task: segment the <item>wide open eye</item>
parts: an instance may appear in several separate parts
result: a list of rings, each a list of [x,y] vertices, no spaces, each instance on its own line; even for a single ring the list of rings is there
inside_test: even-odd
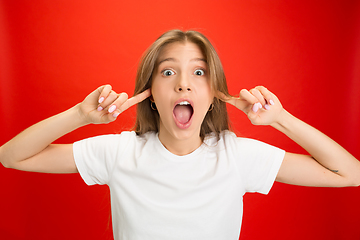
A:
[[[201,69],[196,69],[198,70],[195,70],[194,74],[197,76],[201,76],[205,75],[205,71]]]
[[[165,76],[170,76],[175,74],[175,72],[171,70],[167,69],[167,70],[162,71],[162,74]]]

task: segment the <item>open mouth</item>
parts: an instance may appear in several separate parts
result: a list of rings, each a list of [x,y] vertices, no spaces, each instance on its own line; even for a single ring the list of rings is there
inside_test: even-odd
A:
[[[181,125],[185,125],[190,122],[191,119],[194,111],[192,106],[190,102],[186,100],[181,100],[183,101],[179,101],[175,106],[173,112],[174,117],[179,124]]]

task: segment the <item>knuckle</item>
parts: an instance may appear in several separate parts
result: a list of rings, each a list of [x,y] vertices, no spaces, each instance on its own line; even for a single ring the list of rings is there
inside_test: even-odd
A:
[[[110,96],[117,98],[116,97],[118,96],[116,92],[112,91],[110,92]]]
[[[256,88],[254,88],[250,90],[250,93],[256,96],[259,96],[261,94],[259,90]]]
[[[116,101],[118,102],[121,107],[124,107],[122,106],[126,105],[128,98],[127,94],[125,94],[121,93],[118,97]]]
[[[241,95],[246,94],[247,90],[246,89],[242,89],[240,92],[240,94],[243,94]]]
[[[111,85],[107,84],[108,85],[103,85],[97,88],[99,89],[97,89],[100,93],[100,95],[106,97],[110,92],[111,94],[112,89],[111,91],[112,88]]]
[[[122,99],[128,99],[128,94],[124,92],[123,92],[119,94],[119,98]]]

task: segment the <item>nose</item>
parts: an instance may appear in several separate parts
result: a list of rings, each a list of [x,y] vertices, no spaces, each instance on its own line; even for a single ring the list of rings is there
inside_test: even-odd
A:
[[[180,76],[179,77],[179,78],[175,87],[175,91],[179,92],[183,92],[186,91],[191,92],[191,89],[190,82],[187,76],[183,75],[182,75]]]

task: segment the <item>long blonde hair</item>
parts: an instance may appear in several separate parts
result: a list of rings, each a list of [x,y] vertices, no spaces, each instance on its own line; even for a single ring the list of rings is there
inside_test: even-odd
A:
[[[194,43],[201,49],[207,63],[209,72],[210,86],[215,96],[217,96],[217,91],[223,92],[226,96],[230,96],[228,90],[225,76],[221,62],[214,48],[208,39],[202,34],[196,31],[192,31],[170,30],[159,37],[147,50],[144,54],[140,62],[137,73],[134,94],[136,95],[151,87],[152,83],[152,75],[157,66],[158,55],[165,46],[170,43],[179,42],[183,43],[187,41]],[[215,97],[213,101],[213,109],[207,113],[201,126],[200,135],[202,141],[206,135],[213,132],[218,138],[220,132],[229,129],[229,120],[226,105],[227,104]],[[149,98],[148,98],[137,105],[137,116],[135,126],[135,132],[140,135],[150,131],[158,132],[160,119],[158,111],[152,109],[150,105],[151,103]]]

